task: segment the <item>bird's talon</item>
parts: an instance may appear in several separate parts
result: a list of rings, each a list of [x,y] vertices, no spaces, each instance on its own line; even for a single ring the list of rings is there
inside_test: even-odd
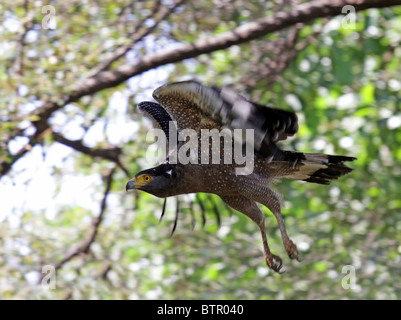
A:
[[[278,273],[282,273],[286,270],[282,271],[281,272],[282,264],[282,259],[279,257],[275,255],[271,254],[270,256],[266,257],[266,264],[274,271]]]
[[[290,258],[290,259],[294,259],[300,262],[302,261],[299,256],[299,253],[297,247],[292,240],[288,239],[288,240],[284,242],[284,245],[287,253]]]

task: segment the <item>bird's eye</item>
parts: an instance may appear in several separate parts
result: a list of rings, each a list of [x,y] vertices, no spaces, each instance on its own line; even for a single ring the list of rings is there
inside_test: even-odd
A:
[[[144,180],[148,182],[149,180],[150,182],[150,176],[149,175],[145,175],[144,178]]]

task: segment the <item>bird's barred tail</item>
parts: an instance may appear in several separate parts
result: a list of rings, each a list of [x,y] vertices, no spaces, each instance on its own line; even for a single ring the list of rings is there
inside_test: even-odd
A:
[[[302,153],[285,151],[284,157],[286,162],[291,162],[293,165],[293,171],[284,177],[286,178],[305,181],[313,183],[323,184],[327,185],[331,181],[349,173],[353,170],[345,165],[344,162],[357,160],[353,157],[352,157],[314,153]]]

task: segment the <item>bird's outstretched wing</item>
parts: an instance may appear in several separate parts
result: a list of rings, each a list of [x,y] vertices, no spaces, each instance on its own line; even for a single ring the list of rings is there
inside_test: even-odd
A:
[[[162,129],[165,134],[167,139],[168,139],[169,135],[169,131],[170,125],[174,125],[173,121],[170,115],[169,114],[160,104],[152,102],[145,101],[138,104],[139,109],[143,111],[146,117],[147,117],[152,120],[154,126],[158,128]]]
[[[230,89],[224,88],[207,87],[193,81],[183,81],[164,85],[158,88],[153,92],[153,96],[166,110],[178,124],[178,130],[189,128],[198,131],[204,128],[254,129],[254,142],[255,150],[265,157],[274,155],[281,150],[275,145],[277,141],[286,139],[287,137],[295,134],[298,129],[297,117],[295,113],[283,110],[272,108],[251,102]]]

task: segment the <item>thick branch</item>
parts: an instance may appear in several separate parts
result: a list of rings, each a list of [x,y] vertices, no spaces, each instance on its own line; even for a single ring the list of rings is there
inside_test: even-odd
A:
[[[112,71],[102,72],[96,76],[82,81],[76,86],[71,96],[72,102],[85,95],[92,94],[98,91],[106,88],[113,87],[134,76],[154,68],[167,64],[176,62],[195,57],[199,55],[227,48],[231,46],[244,43],[296,24],[300,22],[305,23],[317,18],[327,17],[342,14],[341,10],[346,5],[351,5],[358,11],[370,8],[379,8],[392,6],[401,4],[401,0],[325,0],[323,1],[318,0],[300,5],[290,12],[281,12],[277,13],[272,16],[263,18],[240,26],[230,31],[211,37],[206,40],[198,41],[193,44],[183,44],[181,47],[163,51],[144,57],[134,64],[126,64],[119,67]]]

